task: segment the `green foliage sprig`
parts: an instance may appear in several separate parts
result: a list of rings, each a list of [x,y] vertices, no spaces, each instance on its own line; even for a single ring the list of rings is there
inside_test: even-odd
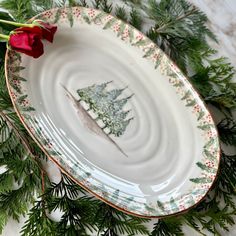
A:
[[[24,215],[29,211],[27,220],[21,231],[21,236],[68,235],[93,235],[116,236],[124,234],[133,235],[139,234],[157,236],[183,236],[182,226],[188,225],[202,235],[207,231],[217,235],[221,235],[218,229],[228,231],[230,226],[234,224],[233,216],[235,215],[236,206],[234,201],[236,185],[236,154],[229,156],[222,151],[222,158],[218,178],[215,183],[214,187],[201,203],[186,213],[178,216],[157,220],[151,232],[144,226],[148,220],[129,216],[118,211],[94,198],[87,193],[66,176],[62,174],[61,180],[58,184],[51,182],[44,171],[40,161],[46,158],[37,145],[29,137],[13,109],[6,87],[3,64],[6,44],[0,43],[0,101],[0,166],[4,166],[6,171],[0,175],[0,233],[10,216],[19,221],[20,215]],[[163,51],[171,57],[189,78],[207,104],[212,105],[222,113],[223,118],[217,126],[222,143],[236,147],[236,122],[232,115],[232,111],[236,108],[236,85],[233,81],[234,69],[226,58],[216,58],[216,52],[206,43],[209,38],[216,41],[215,35],[206,27],[207,17],[199,9],[183,0],[165,0],[157,1],[123,0],[130,7],[117,6],[108,0],[91,1],[83,0],[56,1],[50,0],[2,0],[0,6],[8,10],[11,15],[0,11],[0,17],[23,22],[37,14],[52,7],[75,6],[79,5],[84,7],[91,6],[113,14],[144,32],[144,21],[150,22],[150,26],[146,33]],[[56,211],[61,211],[61,219],[53,220],[52,214]],[[8,32],[13,29],[0,25],[0,32]],[[33,207],[29,210],[31,203]],[[219,206],[220,201],[223,205]]]
[[[126,233],[130,235],[135,235],[139,233],[147,234],[149,230],[142,224],[148,220],[129,216],[119,211],[92,197],[84,194],[86,192],[65,175],[62,174],[61,182],[57,183],[52,183],[46,190],[42,197],[41,201],[36,202],[35,206],[30,210],[29,217],[21,232],[23,236],[40,235],[62,235],[60,236],[69,235],[90,235],[94,232],[97,232],[102,235],[118,235]],[[62,214],[61,219],[57,222],[53,221],[49,218],[49,214],[59,209]],[[41,228],[43,223],[46,228]]]

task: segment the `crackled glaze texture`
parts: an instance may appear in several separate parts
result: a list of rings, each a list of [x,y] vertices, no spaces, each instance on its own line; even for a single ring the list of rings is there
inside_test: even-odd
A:
[[[128,213],[148,217],[158,217],[177,213],[186,210],[201,200],[212,185],[217,173],[219,162],[219,141],[212,117],[191,85],[181,72],[155,44],[134,28],[108,14],[93,9],[79,8],[49,10],[37,17],[58,25],[58,31],[53,44],[45,43],[45,54],[37,60],[8,50],[6,65],[7,81],[12,100],[18,113],[27,129],[45,152],[49,156],[76,181],[98,197],[112,205]],[[82,94],[84,88],[90,88],[93,84],[106,86],[96,87],[98,95],[94,97],[88,90]],[[110,120],[116,115],[121,117],[116,117],[123,125]],[[117,102],[116,106],[110,102]]]

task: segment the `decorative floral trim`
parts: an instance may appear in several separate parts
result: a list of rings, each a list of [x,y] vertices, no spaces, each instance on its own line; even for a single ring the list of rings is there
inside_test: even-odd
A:
[[[126,43],[140,49],[143,53],[143,57],[152,62],[155,68],[165,75],[169,82],[173,87],[180,98],[194,115],[196,119],[197,126],[201,132],[205,142],[202,153],[201,161],[195,163],[201,171],[200,176],[190,179],[191,187],[188,192],[176,198],[170,197],[169,201],[162,202],[160,199],[156,202],[145,202],[145,198],[131,197],[118,190],[102,184],[91,175],[92,171],[89,167],[78,163],[65,162],[61,154],[62,152],[53,141],[48,139],[35,118],[35,109],[31,106],[24,88],[24,84],[27,80],[21,77],[21,71],[25,68],[21,66],[21,57],[17,52],[8,51],[7,70],[8,78],[8,82],[10,86],[9,92],[13,101],[21,115],[26,126],[43,147],[50,156],[54,159],[72,176],[83,185],[102,198],[114,205],[128,212],[144,216],[163,216],[180,212],[192,206],[200,201],[205,195],[212,185],[217,173],[219,163],[220,153],[219,142],[215,126],[212,118],[202,101],[191,85],[178,68],[153,42],[140,32],[132,27],[108,14],[97,10],[84,8],[74,7],[76,8],[64,8],[49,10],[36,17],[47,21],[50,23],[55,23],[59,22],[59,28],[62,23],[68,24],[72,28],[75,22],[79,22],[82,24],[94,24],[106,30],[110,30]]]

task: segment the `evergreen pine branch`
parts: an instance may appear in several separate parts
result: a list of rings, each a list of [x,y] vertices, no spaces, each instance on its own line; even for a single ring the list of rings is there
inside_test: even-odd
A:
[[[56,5],[56,1],[54,0],[38,0],[34,1],[36,3],[34,3],[35,5],[32,4],[32,0],[31,2],[32,6],[36,7],[35,8],[35,12],[36,10],[38,14],[40,12],[42,11],[45,11],[52,8],[56,7],[60,7],[61,6],[57,4]],[[28,14],[32,15],[30,14],[32,14],[31,9],[28,10],[30,10]],[[60,4],[60,1],[57,1],[58,4],[59,3]]]
[[[64,174],[62,174],[61,181],[58,183],[51,183],[51,186],[47,188],[46,195],[57,196],[67,196],[72,199],[76,199],[79,195],[81,193],[85,194],[85,191],[72,180],[67,176]]]
[[[58,225],[57,223],[49,219],[45,214],[45,209],[44,209],[42,201],[37,201],[39,202],[36,202],[34,207],[32,208],[31,209],[28,215],[29,217],[22,228],[21,232],[21,236],[33,236],[31,235],[37,236],[41,236],[52,235],[50,236],[56,235],[55,232]]]
[[[122,20],[127,22],[136,28],[140,30],[141,30],[143,23],[143,19],[139,11],[133,7],[132,7],[131,11],[127,11],[124,7],[117,6],[115,9],[115,16]]]
[[[149,233],[147,229],[143,224],[144,223],[149,221],[146,219],[139,218],[126,215],[126,214],[115,209],[102,202],[98,202],[98,208],[96,213],[95,214],[94,222],[99,230],[98,232],[103,234],[104,235],[110,235],[107,233],[110,233],[114,235],[121,235],[125,233],[127,233],[130,235],[142,234],[143,235],[148,235]]]
[[[9,34],[9,32],[13,30],[15,27],[11,25],[0,23],[0,32],[3,34]],[[0,19],[10,21],[14,21],[14,18],[8,13],[4,11],[0,11]],[[5,44],[2,44],[1,47],[1,51],[4,52],[5,52]]]
[[[231,156],[226,154],[222,152],[220,168],[220,170],[217,181],[216,181],[214,190],[215,192],[216,197],[221,200],[222,198],[224,201],[225,205],[230,207],[234,209],[236,209],[236,205],[233,200],[234,199],[232,198],[236,196],[236,155]]]
[[[6,84],[4,68],[3,64],[1,65],[0,66],[0,110],[12,110],[13,107],[11,101],[7,88]],[[4,49],[3,48],[5,54],[5,47]]]
[[[24,22],[29,19],[33,16],[37,14],[37,12],[33,5],[31,0],[2,0],[0,3],[0,7],[1,7],[9,11],[14,17],[16,21],[20,22]]]
[[[8,217],[12,217],[14,219],[18,221],[21,215],[25,216],[28,210],[29,205],[35,200],[33,196],[31,194],[31,190],[27,185],[23,185],[18,189],[5,192],[0,194],[0,210],[8,215]]]
[[[60,199],[56,199],[52,202],[53,204],[64,212],[59,223],[59,225],[58,230],[61,235],[68,235],[71,230],[78,233],[75,235],[81,235],[82,233],[87,236],[87,231],[88,229],[91,233],[94,229],[95,231],[95,227],[92,223],[92,216],[87,214],[91,214],[96,206],[92,202],[91,198],[85,197],[81,197],[76,200],[72,200],[70,199],[66,196],[64,196],[64,197]]]
[[[35,165],[35,162],[32,162],[28,156],[25,160],[19,160],[19,156],[14,156],[14,160],[11,156],[4,155],[4,159],[5,160],[1,159],[1,165],[7,166],[7,171],[0,175],[1,181],[5,182],[6,186],[1,189],[0,196],[0,212],[4,212],[8,217],[12,217],[17,220],[19,220],[20,215],[24,215],[27,213],[29,205],[34,202],[35,199],[33,195],[40,192],[41,182],[38,165]]]
[[[235,210],[229,210],[229,208],[227,206],[222,209],[218,209],[218,207],[215,208],[217,209],[216,211],[213,209],[209,210],[207,215],[210,219],[211,220],[206,220],[205,224],[203,225],[203,229],[207,229],[210,233],[221,235],[219,231],[218,232],[218,227],[224,230],[225,231],[229,231],[229,226],[232,226],[234,223],[233,217],[235,214],[236,213]]]
[[[228,207],[229,206],[222,207],[224,208],[219,208],[217,204],[214,204],[213,206],[206,211],[198,212],[194,210],[189,211],[186,215],[181,216],[189,226],[196,230],[196,231],[202,235],[207,236],[208,234],[203,233],[203,230],[220,236],[224,236],[227,231],[229,231],[229,227],[233,225],[234,223],[233,216],[234,216],[236,212]],[[218,231],[219,228],[224,231],[225,231],[223,235]]]
[[[78,6],[78,4],[76,0],[68,0],[68,5],[69,7],[73,7]]]
[[[185,224],[192,228],[200,235],[207,236],[208,234],[203,233],[203,229],[204,230],[209,232],[220,236],[224,236],[218,231],[218,227],[225,231],[229,231],[229,227],[235,223],[233,218],[236,212],[227,206],[222,209],[218,207],[219,202],[214,202],[214,204],[207,203],[207,208],[202,208],[198,206],[197,207],[182,215],[159,220],[155,225],[151,235],[154,236],[183,236],[184,234],[181,227]]]
[[[35,199],[34,194],[39,193],[41,186],[41,169],[39,164],[29,153],[29,148],[26,144],[20,133],[11,122],[9,118],[2,112],[0,112],[0,134],[1,140],[0,147],[0,166],[4,166],[6,169],[5,173],[0,174],[0,183],[4,184],[0,191],[0,212],[4,212],[1,219],[1,225],[4,224],[9,217],[13,217],[13,219],[19,220],[19,217],[26,214],[28,210],[30,204],[34,202]]]
[[[236,210],[236,206],[233,200],[233,197],[236,196],[236,190],[235,192],[236,182],[236,173],[235,175],[236,167],[236,155],[230,156],[222,152],[221,157],[221,161],[219,169],[219,174],[214,186],[214,187],[211,192],[207,196],[204,201],[201,202],[196,208],[197,211],[207,210],[211,208],[215,205],[219,205],[218,204],[222,199],[225,204],[225,206],[228,206]]]
[[[14,182],[14,176],[10,174],[10,171],[8,170],[6,171],[0,175],[0,195],[3,192],[10,191],[12,188],[12,186]]]
[[[104,215],[100,219],[101,210],[106,208],[107,205],[90,197],[80,196],[81,192],[77,185],[66,176],[62,175],[61,181],[57,184],[53,184],[48,188],[43,196],[46,206],[49,211],[49,213],[58,209],[64,212],[56,228],[54,228],[55,222],[52,225],[55,235],[87,235],[87,230],[95,230],[95,225],[103,235],[120,235],[116,233],[129,233],[129,235],[134,235],[137,233],[147,234],[147,229],[141,223],[148,221],[143,219],[129,217],[123,213],[115,210],[110,207],[109,214],[111,214],[111,218],[105,218]],[[37,203],[36,208],[31,210],[30,217],[22,231],[24,236],[32,234],[32,229],[37,229],[41,225],[40,221],[45,221],[45,215],[43,219],[42,213],[36,223],[34,216],[37,212],[40,205],[40,212],[42,212],[42,204]],[[51,231],[50,224],[46,227]],[[51,221],[46,220],[47,223]],[[99,223],[102,221],[102,225]],[[40,234],[35,234],[36,235],[42,235]]]
[[[111,13],[113,9],[113,4],[108,1],[110,0],[101,0],[100,8],[105,12],[107,13]]]
[[[123,3],[135,5],[137,6],[140,6],[141,2],[141,0],[122,0],[125,2]]]
[[[236,101],[235,103],[236,93],[236,83],[232,81],[235,74],[235,71],[231,64],[227,62],[225,58],[220,58],[211,60],[209,59],[204,62],[208,63],[206,67],[199,64],[196,68],[194,75],[189,76],[192,82],[195,87],[200,93],[206,102],[211,104],[223,111],[228,109],[232,109],[236,107]],[[214,51],[209,52],[211,53],[207,52],[207,56],[213,56]]]
[[[103,10],[103,11],[107,13],[111,13],[113,9],[113,4],[111,3],[107,0],[94,0],[92,5],[93,5],[94,8]]]
[[[159,2],[154,0],[150,0],[148,6],[144,8],[148,17],[155,22],[155,25],[149,30],[148,35],[166,54],[170,56],[172,60],[176,62],[181,69],[186,72],[187,71],[188,61],[192,61],[191,58],[196,57],[200,58],[199,49],[208,47],[206,40],[207,36],[215,40],[215,37],[209,30],[206,26],[207,17],[200,11],[195,7],[191,5],[185,1],[169,0],[163,0]]]
[[[162,219],[158,220],[158,221],[154,226],[153,230],[151,234],[151,236],[182,236],[184,235],[182,231],[182,223],[181,218],[176,217],[172,217],[170,218]]]
[[[143,19],[140,13],[137,9],[133,8],[132,9],[130,13],[130,18],[129,23],[135,27],[136,28],[140,30],[142,29],[143,21]]]
[[[116,17],[126,22],[128,21],[128,16],[126,11],[124,7],[119,7],[117,6],[115,10],[115,13]]]
[[[112,234],[112,232],[119,235],[120,234],[129,233],[129,235],[134,235],[138,233],[147,234],[148,232],[143,223],[147,221],[147,220],[129,216],[112,208],[112,207],[106,205],[106,204],[87,196],[83,196],[85,192],[66,176],[62,175],[61,181],[57,184],[53,184],[49,187],[44,196],[46,201],[47,206],[50,212],[60,209],[64,213],[60,222],[60,225],[57,230],[62,234],[66,235],[70,229],[80,234],[84,233],[85,234],[87,230],[91,231],[96,229],[100,232],[106,235],[108,232]],[[68,222],[70,222],[70,226],[68,229]]]
[[[231,118],[224,118],[217,126],[221,140],[221,141],[227,145],[235,145],[236,143],[236,121]]]
[[[91,231],[95,229],[95,227],[93,224],[93,215],[96,210],[97,206],[96,201],[90,197],[84,196],[84,190],[82,189],[71,180],[66,175],[62,174],[61,181],[58,183],[53,183],[46,189],[44,195],[41,197],[44,199],[46,208],[50,213],[58,209],[63,212],[61,219],[57,226],[55,230],[56,235],[87,235],[87,230]]]
[[[99,9],[100,7],[101,1],[99,0],[94,0],[92,4],[94,5],[92,6],[96,9]]]
[[[145,14],[147,18],[152,21],[153,25],[147,33],[150,38],[155,42],[170,56],[189,77],[206,102],[214,105],[221,111],[229,110],[235,108],[236,88],[235,84],[232,80],[234,73],[234,69],[224,58],[214,59],[208,59],[217,52],[211,49],[206,41],[207,36],[215,40],[214,35],[206,28],[205,24],[207,20],[206,16],[196,8],[184,1],[171,0],[149,1],[148,5],[138,0],[125,0],[131,4],[132,10],[125,12],[122,7],[116,9],[117,16],[124,20],[128,20],[131,24],[140,29],[142,25],[141,9]],[[125,233],[134,235],[138,233],[147,234],[147,230],[143,224],[146,220],[128,216],[97,200],[90,197],[70,179],[63,175],[60,183],[52,183],[47,187],[40,201],[36,202],[29,214],[29,219],[22,230],[22,235],[87,235],[87,231],[95,229],[103,235],[115,236]],[[27,213],[29,204],[34,202],[34,193],[40,195],[42,191],[41,176],[41,166],[34,158],[45,158],[45,156],[37,145],[28,137],[26,131],[20,122],[15,112],[12,111],[12,104],[6,88],[3,67],[0,67],[0,108],[14,126],[10,125],[2,115],[0,119],[0,135],[3,139],[0,151],[0,166],[7,166],[7,171],[0,175],[0,181],[4,186],[0,188],[0,216],[0,232],[10,215],[19,220],[19,215]],[[183,235],[182,225],[187,224],[201,234],[204,229],[220,236],[217,227],[227,231],[234,222],[232,218],[235,214],[235,205],[234,201],[236,181],[236,169],[235,156],[228,156],[222,153],[222,159],[218,178],[213,189],[199,205],[182,216],[159,220],[155,225],[151,235],[156,236]],[[63,6],[67,3],[63,0],[57,2],[50,0],[25,1],[21,0],[4,0],[0,5],[9,10],[16,20],[25,21],[37,13],[55,6]],[[230,115],[218,124],[219,133],[223,142],[229,145],[235,145],[235,121]],[[108,1],[100,1],[94,0],[95,7],[110,13],[113,7]],[[54,222],[45,212],[52,212],[57,209],[64,211],[60,222]],[[1,44],[1,60],[3,61],[5,45]],[[88,6],[88,1],[81,0],[79,5]],[[193,69],[193,75],[187,74],[187,67]],[[69,0],[69,6],[78,5],[75,1]],[[223,208],[218,207],[219,202],[223,200],[224,204]],[[13,188],[16,182],[19,189]]]
[[[5,226],[7,223],[9,217],[8,216],[5,212],[0,212],[0,233],[1,235],[3,231]]]
[[[80,0],[78,4],[80,5],[78,6],[87,7],[88,7],[87,1],[85,0]]]
[[[225,231],[228,231],[230,226],[234,224],[233,216],[234,218],[236,211],[235,204],[233,198],[236,194],[235,190],[236,184],[236,173],[235,175],[236,167],[236,161],[235,156],[228,156],[222,153],[222,157],[219,174],[213,189],[210,192],[201,203],[187,213],[182,216],[183,221],[188,225],[194,229],[199,233],[203,235],[202,231],[205,230],[211,233],[217,233],[217,235],[221,235],[217,230],[218,227]],[[220,209],[219,204],[220,202],[224,202],[224,207]]]

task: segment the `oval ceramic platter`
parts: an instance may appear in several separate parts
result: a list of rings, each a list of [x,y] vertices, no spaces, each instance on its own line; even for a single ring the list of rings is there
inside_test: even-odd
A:
[[[154,43],[137,30],[112,16],[98,10],[83,8],[64,8],[47,11],[36,17],[59,26],[53,44],[45,42],[45,53],[38,60],[9,50],[6,56],[6,70],[8,87],[15,108],[26,128],[47,155],[64,171],[80,185],[107,203],[127,213],[143,217],[160,217],[178,213],[191,207],[200,201],[212,186],[217,173],[220,157],[218,136],[211,116],[199,96],[181,72]]]

